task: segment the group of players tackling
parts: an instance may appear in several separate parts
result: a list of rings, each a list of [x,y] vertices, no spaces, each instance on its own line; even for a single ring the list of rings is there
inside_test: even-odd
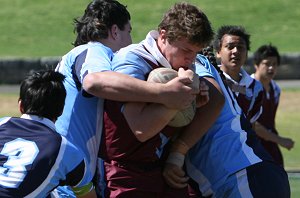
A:
[[[164,197],[290,197],[290,189],[287,175],[282,165],[278,164],[262,145],[253,129],[252,125],[262,112],[260,106],[253,105],[260,97],[261,90],[266,91],[254,78],[248,77],[241,67],[249,49],[249,35],[239,26],[223,26],[217,35],[222,35],[221,41],[216,49],[217,57],[222,55],[220,68],[205,49],[214,40],[214,33],[207,17],[198,7],[184,2],[174,4],[164,15],[157,29],[149,32],[144,40],[132,45],[130,15],[125,6],[114,0],[95,0],[88,4],[83,16],[74,20],[77,36],[72,50],[64,55],[54,71],[40,71],[26,77],[21,85],[19,102],[21,118],[9,117],[0,119],[0,197]],[[178,76],[165,83],[147,83],[147,77],[152,70],[163,67],[178,70]],[[189,107],[194,102],[196,109],[193,119],[187,126],[170,126],[169,122],[181,111]],[[267,85],[273,93],[279,90],[274,89],[271,72],[267,71],[265,77],[256,72],[254,77],[269,79]],[[272,53],[275,48],[271,47],[271,53],[262,55],[261,61],[269,60],[269,56],[279,64],[279,59]],[[243,78],[247,78],[258,84],[258,88],[252,86]],[[263,74],[264,68],[255,68]],[[222,67],[226,61],[230,67]],[[268,69],[276,66],[268,64]]]

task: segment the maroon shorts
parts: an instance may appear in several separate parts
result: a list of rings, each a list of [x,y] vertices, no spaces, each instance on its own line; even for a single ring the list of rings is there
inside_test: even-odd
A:
[[[143,169],[140,165],[126,165],[113,161],[109,163],[105,162],[105,168],[106,180],[107,184],[106,193],[107,197],[114,198],[130,198],[134,197],[153,198],[157,197],[158,198],[183,198],[188,197],[188,193],[187,188],[181,189],[174,189],[168,186],[164,181],[162,174],[162,169],[161,165],[157,166],[153,165],[146,166],[145,164]]]

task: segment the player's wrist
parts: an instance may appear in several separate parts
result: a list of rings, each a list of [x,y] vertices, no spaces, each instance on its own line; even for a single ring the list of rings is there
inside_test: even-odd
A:
[[[155,87],[156,92],[155,92],[158,97],[155,98],[156,102],[162,104],[166,106],[168,106],[168,102],[167,98],[169,97],[166,97],[168,92],[169,92],[167,84],[161,83],[152,83],[156,86]]]
[[[178,138],[172,143],[172,146],[170,152],[178,152],[184,155],[187,153],[190,148],[184,141]]]
[[[183,167],[185,158],[185,155],[181,154],[183,153],[175,152],[171,152],[168,157],[166,161],[166,163],[172,164],[177,166],[179,167]]]

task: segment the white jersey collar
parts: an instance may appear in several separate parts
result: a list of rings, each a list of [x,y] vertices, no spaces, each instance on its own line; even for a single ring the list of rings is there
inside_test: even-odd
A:
[[[162,54],[158,48],[157,43],[158,42],[156,42],[159,35],[158,31],[154,30],[152,30],[147,34],[146,38],[143,43],[143,44],[145,47],[152,55],[156,60],[157,61],[163,66],[168,68],[172,68],[170,64],[167,60]]]
[[[41,117],[34,115],[26,114],[24,114],[20,117],[24,119],[33,120],[39,122],[47,126],[55,131],[56,131],[56,128],[54,122],[52,121],[47,118]]]
[[[250,76],[245,70],[241,68],[240,72],[241,80],[238,82],[231,78],[232,77],[227,74],[228,73],[223,72],[224,76],[229,80],[235,83],[236,84],[243,86],[247,87],[245,88],[249,88],[249,87],[253,81],[254,79],[250,77]]]

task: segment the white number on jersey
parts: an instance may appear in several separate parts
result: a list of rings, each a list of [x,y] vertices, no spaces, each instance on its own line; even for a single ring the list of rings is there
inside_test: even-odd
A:
[[[35,142],[26,140],[21,138],[18,138],[14,140],[6,143],[3,148],[0,154],[8,157],[8,160],[2,165],[4,166],[0,166],[0,185],[11,188],[17,188],[23,180],[27,173],[25,166],[33,163],[39,151],[39,150]]]

